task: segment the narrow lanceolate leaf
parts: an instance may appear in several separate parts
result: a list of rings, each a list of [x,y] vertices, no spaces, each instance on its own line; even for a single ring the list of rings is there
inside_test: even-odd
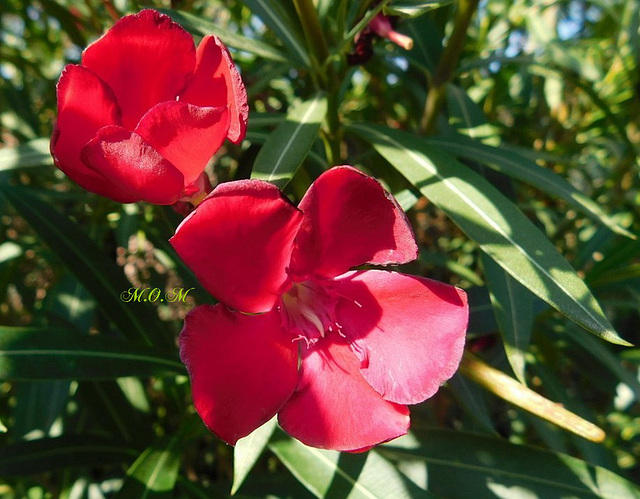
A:
[[[179,444],[181,433],[177,433],[170,439],[163,439],[156,442],[144,451],[132,465],[127,472],[127,476],[122,487],[116,496],[117,499],[158,499],[162,497],[171,497],[177,479],[181,455]]]
[[[25,436],[34,430],[38,430],[47,435],[56,419],[61,415],[69,399],[70,381],[47,380],[35,382],[12,382],[12,388],[16,401],[13,414],[15,422],[10,429],[14,436]],[[3,360],[0,353],[0,371]]]
[[[377,151],[430,200],[446,213],[457,225],[506,271],[521,284],[562,313],[599,337],[616,344],[630,345],[618,336],[590,291],[571,266],[557,251],[551,242],[517,208],[486,180],[457,161],[452,157],[434,148],[430,142],[412,134],[376,125],[354,124],[349,128],[373,144]]]
[[[347,454],[308,447],[294,439],[286,437],[279,433],[279,437],[268,446],[296,478],[312,493],[317,497],[348,497],[352,499],[389,497],[400,499],[406,497],[416,497],[418,492],[423,497],[429,497],[426,491],[420,489],[404,479],[397,468],[373,451],[363,454]]]
[[[98,335],[82,335],[69,330],[57,328],[5,327],[0,326],[0,379],[4,380],[103,379],[110,379],[128,376],[149,376],[170,373],[184,373],[183,365],[176,359],[161,355],[145,346],[139,347],[125,341]]]
[[[483,398],[482,390],[475,384],[463,377],[460,373],[456,373],[447,383],[447,385],[464,408],[469,416],[473,418],[480,426],[484,430],[493,434],[497,434],[493,424],[487,404]]]
[[[27,188],[2,185],[0,191],[19,213],[33,228],[41,239],[50,247],[84,287],[91,293],[104,314],[126,335],[135,340],[140,340],[149,345],[154,344],[152,336],[162,330],[163,326],[153,311],[143,303],[124,303],[119,296],[131,287],[124,275],[122,269],[104,255],[102,249],[93,241],[75,224],[37,197]]]
[[[48,165],[52,165],[53,161],[49,149],[50,138],[39,138],[15,147],[9,147],[0,149],[0,172],[5,171],[38,166]]]
[[[60,437],[21,441],[4,445],[0,449],[0,476],[6,477],[42,473],[61,468],[101,466],[117,463],[130,462],[134,460],[138,452],[124,444],[120,441],[92,435],[65,435]]]
[[[275,33],[297,63],[301,64],[306,67],[311,67],[311,60],[307,48],[305,39],[297,20],[292,18],[289,14],[278,1],[270,0],[245,0],[245,4]]]
[[[430,429],[418,432],[420,444],[417,448],[400,448],[392,443],[378,448],[380,454],[395,461],[417,460],[423,462],[428,472],[428,489],[438,496],[452,497],[452,490],[455,497],[467,497],[477,499],[502,497],[517,498],[562,498],[640,499],[640,489],[634,484],[606,469],[592,465],[570,456],[530,447],[513,444],[505,440],[463,432],[438,429]]]
[[[524,157],[513,151],[500,149],[457,134],[456,138],[432,137],[425,140],[430,144],[458,156],[483,163],[499,172],[526,183],[552,196],[558,197],[591,218],[601,223],[616,233],[635,239],[636,236],[623,227],[603,211],[597,203],[576,189],[567,181],[563,177],[548,169],[540,166],[533,161]]]
[[[281,123],[269,137],[261,149],[254,163],[252,178],[269,181],[273,183],[282,189],[291,179],[309,152],[318,135],[318,131],[327,111],[327,101],[323,95],[319,94],[312,99],[293,105],[287,114],[285,121]]]
[[[236,493],[265,449],[277,426],[276,418],[274,417],[246,437],[240,439],[236,444],[234,451],[234,474],[233,483],[231,491],[232,495]]]
[[[417,17],[431,10],[448,4],[452,2],[452,0],[400,0],[391,2],[384,8],[384,14],[412,18]]]
[[[249,38],[238,34],[238,32],[224,29],[217,24],[206,20],[201,17],[183,11],[179,11],[168,9],[157,9],[169,16],[191,33],[203,36],[214,34],[219,37],[226,45],[255,55],[262,58],[280,62],[286,62],[287,58],[283,53],[274,47],[256,39]]]
[[[516,376],[521,383],[526,384],[525,375],[525,353],[530,341],[533,325],[533,302],[535,298],[527,289],[514,279],[490,258],[483,254],[482,260],[493,308],[503,341],[507,358]]]

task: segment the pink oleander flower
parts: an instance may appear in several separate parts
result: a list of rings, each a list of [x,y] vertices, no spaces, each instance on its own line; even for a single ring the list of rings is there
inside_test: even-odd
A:
[[[232,445],[277,414],[282,429],[309,446],[346,451],[361,451],[406,433],[410,424],[408,406],[429,398],[456,370],[461,358],[468,318],[466,295],[462,290],[430,279],[383,270],[350,270],[364,264],[386,265],[409,262],[417,256],[417,246],[409,222],[392,196],[374,179],[349,166],[331,168],[315,181],[297,208],[272,184],[251,179],[220,184],[180,225],[170,242],[204,285],[222,303],[197,307],[188,314],[180,338],[180,355],[190,374],[195,408],[207,426],[222,439]]]
[[[371,21],[356,37],[354,41],[354,45],[352,53],[347,56],[347,60],[350,65],[364,64],[374,55],[372,43],[375,37],[385,38],[406,50],[411,50],[413,47],[413,39],[394,30],[392,22],[393,18],[382,14],[377,14]]]
[[[372,31],[382,38],[386,38],[397,45],[406,50],[411,50],[413,47],[413,39],[394,30],[389,17],[379,13],[371,22],[369,25]]]
[[[144,10],[137,14],[123,17],[103,36],[85,49],[80,65],[69,65],[64,68],[57,87],[58,115],[51,142],[51,150],[56,166],[83,188],[119,202],[145,201],[157,204],[172,204],[180,200],[204,195],[211,189],[203,168],[226,138],[235,143],[241,142],[245,134],[248,111],[247,98],[243,83],[224,44],[216,36],[204,36],[196,51],[191,35],[167,16],[152,10]]]

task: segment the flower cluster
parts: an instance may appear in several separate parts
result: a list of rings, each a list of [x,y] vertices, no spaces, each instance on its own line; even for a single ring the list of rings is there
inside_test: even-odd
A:
[[[208,428],[231,445],[277,414],[282,429],[309,446],[357,452],[407,433],[410,406],[432,396],[456,370],[461,358],[469,313],[464,291],[426,278],[377,269],[354,270],[366,265],[404,264],[417,258],[417,246],[409,222],[395,200],[376,180],[349,166],[333,167],[315,181],[296,208],[272,183],[250,180],[222,183],[212,190],[203,168],[226,138],[236,143],[244,138],[248,113],[246,91],[226,47],[214,36],[205,36],[196,50],[190,35],[168,17],[150,9],[117,21],[113,28],[84,51],[81,64],[66,66],[58,84],[58,118],[50,146],[57,166],[84,188],[120,202],[145,201],[162,205],[188,201],[198,206],[179,226],[170,242],[205,287],[221,303],[196,307],[187,316],[180,337],[180,355],[191,377],[194,405]]]

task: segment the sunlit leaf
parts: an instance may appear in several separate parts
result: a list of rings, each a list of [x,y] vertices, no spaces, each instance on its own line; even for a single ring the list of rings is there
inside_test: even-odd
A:
[[[428,143],[458,156],[481,162],[502,173],[531,185],[552,196],[558,197],[597,221],[603,224],[616,233],[635,239],[635,235],[630,232],[605,213],[597,203],[576,189],[562,177],[551,170],[540,166],[533,161],[522,156],[513,151],[490,146],[459,135],[454,138],[434,137],[426,139]]]
[[[179,434],[175,434],[172,438],[160,439],[142,453],[131,466],[128,471],[122,487],[115,497],[119,499],[157,499],[165,497],[172,497],[171,493],[175,485],[180,464]]]
[[[350,125],[350,129],[370,141],[379,153],[384,157],[430,200],[446,213],[453,221],[509,274],[535,294],[571,319],[598,336],[613,343],[628,345],[615,331],[590,291],[568,263],[542,233],[509,201],[487,181],[449,156],[434,148],[432,144],[412,134],[375,125]]]
[[[231,492],[232,495],[236,493],[265,449],[277,426],[277,419],[274,417],[249,435],[239,440],[234,448],[234,477]]]
[[[39,138],[27,142],[18,146],[12,147],[0,148],[0,172],[5,171],[40,166],[45,166],[54,165],[49,148],[50,138]]]
[[[640,489],[632,483],[606,469],[593,466],[576,458],[531,447],[516,445],[505,440],[457,431],[435,429],[420,431],[420,445],[415,448],[394,448],[393,443],[380,447],[379,451],[383,456],[396,460],[419,460],[424,463],[428,477],[428,490],[443,497],[471,497],[479,499],[500,497],[519,498],[537,497],[542,498],[565,497],[627,499],[640,497]]]
[[[327,111],[327,101],[323,95],[318,94],[313,99],[298,103],[290,108],[285,119],[267,139],[255,161],[253,169],[252,178],[271,182],[282,188],[289,182],[308,153],[312,145],[317,138],[319,129]]]
[[[521,383],[526,384],[525,373],[525,354],[530,341],[533,325],[533,295],[523,286],[486,255],[482,255],[482,260],[495,315],[501,332],[506,354],[512,369]]]
[[[403,478],[396,468],[373,451],[362,454],[341,453],[308,447],[294,439],[284,437],[281,433],[279,438],[270,443],[269,447],[300,482],[318,498],[333,497],[365,498],[370,499],[379,497],[408,498],[418,490],[423,497],[429,497],[426,491],[419,490],[416,485]]]
[[[452,2],[454,0],[430,0],[426,1],[422,0],[399,0],[390,2],[384,9],[385,14],[396,16],[409,17],[418,17],[433,9],[441,7]]]

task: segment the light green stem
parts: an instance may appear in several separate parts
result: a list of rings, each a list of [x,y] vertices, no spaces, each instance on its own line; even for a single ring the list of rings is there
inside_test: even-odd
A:
[[[549,400],[528,388],[509,376],[490,366],[468,352],[465,352],[460,367],[460,372],[465,376],[501,398],[535,415],[591,441],[602,442],[606,436],[603,430],[588,421],[569,411],[560,405]]]

